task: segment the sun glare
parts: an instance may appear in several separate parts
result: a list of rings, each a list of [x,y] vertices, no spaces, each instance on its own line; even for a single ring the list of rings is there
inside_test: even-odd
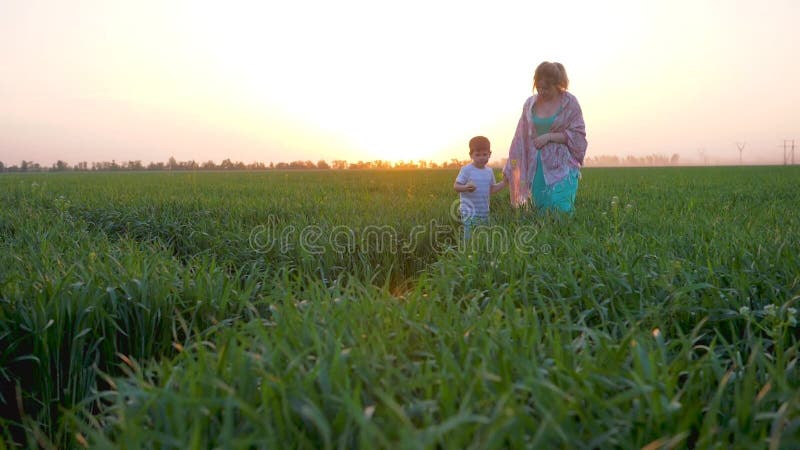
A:
[[[691,152],[703,146],[728,155],[733,141],[747,139],[753,149],[793,137],[797,68],[783,57],[791,52],[789,27],[771,26],[774,38],[763,32],[770,20],[781,26],[796,6],[780,9],[786,13],[763,11],[764,21],[749,21],[749,12],[738,6],[723,10],[714,4],[676,0],[677,5],[623,0],[608,2],[576,1],[563,5],[498,0],[490,6],[471,2],[409,0],[401,5],[361,0],[290,2],[238,0],[225,3],[181,0],[166,3],[154,0],[130,3],[87,1],[72,5],[53,2],[47,15],[41,5],[11,8],[0,19],[0,50],[10,62],[0,75],[0,117],[5,117],[13,160],[32,156],[24,148],[40,147],[43,157],[59,159],[69,146],[82,158],[102,158],[113,147],[121,152],[110,157],[163,159],[165,150],[199,160],[230,158],[272,161],[328,159],[404,161],[465,159],[468,138],[480,134],[491,138],[495,159],[502,158],[512,136],[537,63],[546,60],[564,62],[570,77],[570,89],[580,100],[587,122],[591,155]],[[771,113],[744,118],[737,93],[750,88],[756,81],[764,88],[757,109]],[[52,123],[52,132],[30,133],[10,122],[37,127]],[[756,66],[739,55],[756,52],[765,60]],[[39,49],[42,29],[55,38]],[[538,41],[527,31],[534,23],[538,36],[559,36]],[[569,23],[554,19],[569,10]]]
[[[296,140],[299,148],[315,148],[329,158],[396,161],[442,160],[471,135],[486,133],[486,114],[501,113],[504,106],[491,103],[500,95],[514,100],[514,108],[527,87],[524,81],[520,90],[506,85],[478,92],[477,86],[487,81],[496,70],[491,63],[473,64],[475,50],[488,53],[477,36],[466,35],[475,45],[458,49],[426,49],[426,41],[436,29],[436,24],[427,24],[427,29],[411,35],[398,29],[396,33],[381,33],[374,24],[360,23],[355,27],[340,29],[322,19],[307,16],[297,5],[249,4],[247,9],[222,8],[204,4],[181,11],[187,18],[183,25],[196,54],[202,54],[206,61],[197,61],[209,69],[194,75],[225,95],[219,102],[229,105],[243,105],[236,118],[252,114],[248,127],[264,138],[280,135],[281,141]],[[298,29],[294,17],[301,21],[304,30],[315,29],[313,35]],[[260,21],[265,17],[283,18],[266,24]],[[405,48],[415,48],[415,54],[403,54]],[[338,136],[338,142],[331,142],[331,136]],[[370,41],[369,35],[382,37]],[[297,132],[305,127],[309,133]]]

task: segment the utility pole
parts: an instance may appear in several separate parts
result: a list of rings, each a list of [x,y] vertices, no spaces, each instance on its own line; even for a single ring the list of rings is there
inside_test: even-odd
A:
[[[791,165],[795,165],[795,140],[793,139],[791,140],[784,140],[783,144],[784,154],[784,165],[788,165],[791,160]]]
[[[739,164],[742,165],[742,153],[744,149],[747,144],[746,142],[742,142],[742,143],[737,142],[736,144],[739,152]]]
[[[702,160],[703,164],[703,165],[707,165],[708,161],[707,157],[706,156],[706,149],[704,148],[698,148],[697,151],[698,154]]]

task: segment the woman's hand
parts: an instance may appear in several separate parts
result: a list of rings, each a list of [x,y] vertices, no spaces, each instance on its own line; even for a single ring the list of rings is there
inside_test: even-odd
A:
[[[542,135],[536,137],[533,141],[535,148],[539,149],[543,148],[547,144],[553,142],[562,144],[566,144],[566,135],[561,132],[557,132],[553,133],[546,133]]]
[[[546,144],[550,142],[550,133],[545,133],[534,138],[533,143],[535,148],[539,149],[543,148]]]

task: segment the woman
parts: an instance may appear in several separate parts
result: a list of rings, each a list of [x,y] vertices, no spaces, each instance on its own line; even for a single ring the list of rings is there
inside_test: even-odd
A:
[[[568,80],[563,64],[543,61],[536,69],[533,86],[538,95],[531,96],[525,103],[509,152],[508,160],[504,169],[504,177],[509,180],[512,205],[516,207],[526,203],[531,196],[538,211],[556,210],[572,213],[587,144],[584,121],[579,103],[571,93],[567,92]]]

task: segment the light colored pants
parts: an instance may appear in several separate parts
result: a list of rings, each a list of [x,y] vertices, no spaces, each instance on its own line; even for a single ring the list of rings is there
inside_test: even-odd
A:
[[[462,219],[464,227],[464,240],[469,241],[473,230],[479,226],[485,226],[489,224],[489,218],[486,216],[470,216]]]

